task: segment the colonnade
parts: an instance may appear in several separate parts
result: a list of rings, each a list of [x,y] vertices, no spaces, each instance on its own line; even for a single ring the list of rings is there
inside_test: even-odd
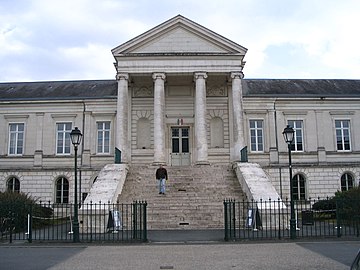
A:
[[[208,153],[207,130],[206,117],[207,113],[206,94],[206,80],[208,76],[206,72],[194,72],[195,90],[195,145],[194,147],[196,151],[193,156],[193,163],[198,164],[208,164]],[[153,73],[152,77],[154,85],[154,164],[167,164],[165,146],[166,142],[165,133],[165,89],[166,73]],[[116,134],[115,145],[122,153],[122,162],[127,163],[131,161],[131,157],[129,157],[128,126],[128,100],[129,74],[125,73],[119,73],[116,77],[118,84],[117,111],[116,122]],[[233,125],[234,135],[233,133],[232,159],[237,160],[240,156],[240,150],[244,147],[243,120],[242,93],[242,87],[241,80],[243,77],[243,72],[233,72],[229,75],[232,81],[232,93]]]

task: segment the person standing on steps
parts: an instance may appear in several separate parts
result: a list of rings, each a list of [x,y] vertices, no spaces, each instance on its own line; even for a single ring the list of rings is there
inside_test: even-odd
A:
[[[168,176],[167,171],[163,166],[161,163],[160,166],[156,171],[156,179],[158,180],[159,184],[159,194],[161,194],[165,195],[165,183],[167,179],[168,181]]]

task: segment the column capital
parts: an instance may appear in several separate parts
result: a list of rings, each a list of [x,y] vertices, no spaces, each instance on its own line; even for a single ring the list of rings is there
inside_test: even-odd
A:
[[[194,75],[194,79],[196,80],[200,78],[206,79],[208,77],[206,72],[195,72]]]
[[[129,80],[129,74],[127,73],[120,73],[116,74],[116,79],[117,81],[122,80]]]
[[[165,80],[166,78],[166,74],[164,73],[160,73],[161,72],[157,73],[153,73],[152,76],[152,77],[154,81],[158,79],[160,79]]]
[[[237,79],[235,78],[242,79],[244,78],[244,76],[243,72],[239,71],[240,72],[231,72],[230,75],[231,79]]]

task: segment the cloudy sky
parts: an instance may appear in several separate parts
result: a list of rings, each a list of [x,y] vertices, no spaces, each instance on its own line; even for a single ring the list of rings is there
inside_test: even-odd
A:
[[[259,78],[360,79],[360,0],[188,0],[0,0],[0,82],[20,81],[107,79],[115,79],[114,60],[111,53],[111,49],[173,17],[180,14],[225,37],[247,48],[246,63],[244,71],[246,78]]]

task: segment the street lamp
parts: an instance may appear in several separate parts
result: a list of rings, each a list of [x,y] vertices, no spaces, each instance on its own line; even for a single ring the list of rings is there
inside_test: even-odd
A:
[[[78,127],[76,127],[71,131],[70,135],[71,141],[74,147],[75,160],[75,164],[74,193],[74,210],[73,229],[73,242],[80,242],[79,233],[78,209],[77,186],[77,150],[82,138],[82,134]]]
[[[289,165],[290,183],[290,203],[291,207],[290,222],[290,238],[295,240],[296,236],[296,226],[295,213],[293,195],[293,186],[292,181],[293,183],[292,174],[291,151],[291,146],[293,142],[294,138],[294,134],[295,132],[293,128],[289,125],[287,125],[284,130],[282,134],[283,134],[285,142],[288,144]]]

